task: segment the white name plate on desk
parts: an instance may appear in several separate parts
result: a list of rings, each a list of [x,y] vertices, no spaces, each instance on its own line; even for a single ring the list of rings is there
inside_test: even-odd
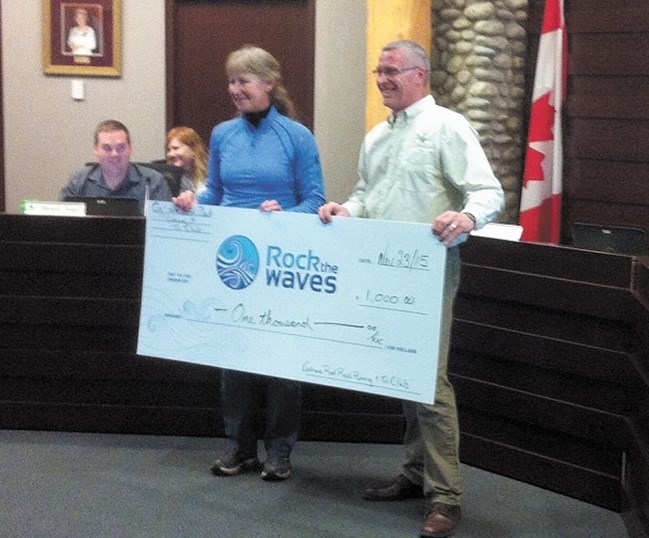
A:
[[[430,225],[337,217],[330,225],[322,224],[317,216],[286,212],[263,213],[255,210],[199,205],[190,213],[184,213],[168,202],[148,202],[142,301],[137,353],[142,355],[215,366],[429,403],[434,399],[440,338],[446,248],[432,235]]]
[[[86,216],[86,204],[77,202],[47,201],[24,200],[21,204],[21,213],[29,215],[52,216]]]

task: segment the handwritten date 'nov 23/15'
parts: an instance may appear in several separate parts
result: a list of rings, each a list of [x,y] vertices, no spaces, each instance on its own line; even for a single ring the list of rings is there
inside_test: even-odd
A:
[[[412,251],[406,251],[402,249],[398,249],[393,253],[390,248],[386,246],[376,257],[376,264],[382,266],[406,269],[427,271],[430,268],[429,263],[429,255],[421,253],[417,248]],[[359,258],[359,263],[372,264],[371,258]]]

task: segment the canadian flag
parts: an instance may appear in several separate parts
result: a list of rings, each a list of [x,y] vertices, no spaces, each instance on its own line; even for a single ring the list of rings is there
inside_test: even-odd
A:
[[[567,75],[567,61],[566,30],[563,9],[563,0],[546,0],[543,23],[538,52],[530,115],[529,132],[521,197],[519,223],[523,228],[522,240],[552,243],[559,244],[561,223],[562,169],[563,163],[561,110],[565,95]]]

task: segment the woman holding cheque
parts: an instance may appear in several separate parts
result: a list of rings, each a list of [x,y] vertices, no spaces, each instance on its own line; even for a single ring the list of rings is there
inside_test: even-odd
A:
[[[229,54],[226,64],[229,94],[239,114],[236,118],[219,124],[213,130],[210,142],[209,167],[206,189],[197,195],[190,191],[182,192],[173,202],[184,210],[191,210],[196,203],[258,209],[266,212],[287,210],[314,214],[325,201],[319,150],[311,131],[295,120],[295,108],[282,81],[280,65],[270,53],[258,47],[245,46]],[[221,393],[225,432],[228,439],[227,450],[213,463],[212,472],[217,475],[229,476],[248,471],[260,471],[263,480],[286,480],[291,474],[290,454],[297,440],[301,413],[301,386],[299,382],[231,370],[222,370]],[[256,413],[263,405],[266,409],[264,439],[266,458],[263,468],[257,455]]]

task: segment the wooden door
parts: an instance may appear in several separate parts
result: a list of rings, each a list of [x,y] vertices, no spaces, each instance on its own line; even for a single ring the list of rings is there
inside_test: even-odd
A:
[[[180,124],[194,127],[208,144],[211,129],[218,123],[232,117],[236,112],[227,92],[227,82],[224,71],[225,60],[230,52],[245,44],[254,44],[271,52],[281,63],[285,83],[300,112],[300,121],[312,129],[313,116],[315,26],[315,0],[167,0],[167,123],[169,128]]]

